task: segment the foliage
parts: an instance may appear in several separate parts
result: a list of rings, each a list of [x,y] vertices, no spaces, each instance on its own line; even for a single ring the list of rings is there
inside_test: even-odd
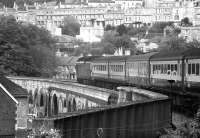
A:
[[[105,31],[114,30],[115,30],[115,27],[110,25],[109,23],[107,26],[106,24]]]
[[[56,64],[54,55],[54,51],[53,46],[55,42],[49,33],[45,30],[37,27],[33,25],[26,24],[22,24],[18,23],[12,16],[5,17],[7,16],[1,16],[0,19],[0,64],[1,64],[0,68],[0,72],[4,74],[10,75],[14,75],[37,76],[44,76],[48,77],[53,75]]]
[[[194,39],[193,41],[189,42],[188,43],[188,47],[199,48],[200,48],[200,42]]]
[[[190,121],[186,121],[188,122],[182,124],[179,126],[177,126],[173,125],[174,130],[169,129],[165,129],[165,130],[167,134],[163,135],[162,135],[158,138],[199,138],[200,136],[200,110],[198,109],[194,119]]]
[[[158,23],[154,23],[152,27],[149,29],[149,33],[163,33],[165,27],[168,26],[172,26],[173,24],[173,22],[156,22]]]
[[[46,137],[51,138],[61,138],[61,135],[59,130],[55,129],[46,130],[45,128],[41,127],[40,129],[34,130],[29,133],[28,138],[37,138],[35,137],[40,138],[48,138]]]
[[[74,55],[80,55],[82,53],[84,55],[90,54],[95,55],[110,54],[114,54],[115,50],[122,47],[122,48],[129,49],[133,52],[131,53],[136,53],[135,43],[133,43],[128,35],[124,35],[120,36],[116,31],[110,30],[105,32],[103,37],[101,41],[102,42],[94,43],[83,43],[79,44],[79,48],[76,49]]]
[[[167,37],[162,38],[160,42],[159,49],[160,50],[164,50],[162,51],[168,50],[173,50],[171,51],[176,50],[186,49],[187,47],[185,39],[171,36],[167,36]]]
[[[165,26],[164,32],[165,30],[165,35],[171,36],[178,37],[178,36],[181,32],[180,28],[178,28],[174,26],[167,26],[166,28]]]
[[[122,24],[122,25],[117,26],[116,31],[117,33],[118,31],[119,36],[121,36],[125,34],[127,34],[127,27],[126,26]]]
[[[65,25],[61,26],[62,30],[62,34],[70,35],[71,36],[75,36],[79,34],[80,30],[80,25],[76,19],[72,16],[68,16],[64,18],[64,24]]]
[[[129,26],[127,30],[128,30],[127,34],[130,36],[134,37],[143,38],[145,36],[147,29],[147,27],[143,27],[137,28],[130,26]]]
[[[192,26],[192,24],[189,19],[190,18],[186,17],[182,19],[181,22],[181,26]]]

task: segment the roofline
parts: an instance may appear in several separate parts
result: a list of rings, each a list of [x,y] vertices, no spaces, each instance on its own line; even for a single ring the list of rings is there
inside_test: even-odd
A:
[[[7,90],[0,82],[0,86],[6,93],[17,105],[18,103],[18,102]]]

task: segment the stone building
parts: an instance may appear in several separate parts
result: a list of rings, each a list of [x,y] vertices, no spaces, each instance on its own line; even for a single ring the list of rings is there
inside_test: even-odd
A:
[[[183,37],[184,38],[189,42],[195,40],[196,40],[200,41],[200,27],[198,26],[194,27],[196,26],[192,26],[190,27],[183,27],[179,28],[181,29],[181,34],[180,32],[179,37]]]
[[[18,129],[23,129],[27,128],[28,114],[28,94],[26,90],[21,87],[10,80],[3,76],[0,76],[0,83],[3,87],[4,88],[9,92],[11,96],[12,96],[16,99],[17,105],[16,116],[17,114],[16,118],[16,122],[17,120],[15,128]],[[11,111],[12,113],[12,110]]]
[[[69,56],[73,53],[75,48],[75,44],[76,38],[68,35],[64,35],[60,36],[56,36],[54,37],[57,42],[56,43],[56,56],[61,57],[65,56]]]
[[[60,57],[58,58],[58,62],[57,73],[55,77],[56,79],[69,80],[76,80],[76,68],[75,70],[76,61],[77,61],[79,57],[75,57],[71,56],[73,57]]]
[[[16,113],[18,101],[12,96],[4,86],[0,83],[0,98],[1,96],[0,105],[0,137],[14,137],[15,133],[16,117]]]

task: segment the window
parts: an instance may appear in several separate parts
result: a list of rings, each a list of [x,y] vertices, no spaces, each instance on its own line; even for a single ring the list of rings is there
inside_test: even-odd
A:
[[[167,74],[167,64],[165,64],[164,67],[164,73]]]
[[[192,74],[195,74],[195,64],[192,64]]]
[[[175,71],[177,71],[177,64],[175,64]]]
[[[162,63],[161,65],[161,74],[165,73],[164,72],[164,67]]]
[[[171,71],[174,71],[174,65],[172,63],[171,67]]]
[[[170,70],[170,65],[168,63],[167,68],[167,70]]]
[[[188,64],[188,73],[190,76],[191,72],[191,64]]]
[[[153,65],[153,74],[155,74],[155,65]]]
[[[196,75],[199,75],[199,63],[197,63],[196,66]]]

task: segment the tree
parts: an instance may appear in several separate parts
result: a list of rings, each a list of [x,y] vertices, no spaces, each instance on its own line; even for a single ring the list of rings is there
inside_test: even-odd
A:
[[[134,37],[143,38],[145,36],[147,29],[146,27],[135,28],[135,27],[130,26],[129,25],[127,34],[130,36]]]
[[[164,28],[165,34],[166,35],[170,36],[179,37],[177,36],[181,33],[181,29],[174,26],[168,26]]]
[[[173,24],[173,22],[158,22],[154,24],[153,25],[149,30],[149,33],[163,33],[165,27],[168,26],[172,26]]]
[[[53,46],[55,43],[54,39],[51,36],[48,31],[39,28],[33,25],[25,24],[21,24],[16,21],[14,17],[10,16],[1,16],[0,19],[0,72],[4,74],[16,75],[35,76],[44,76],[48,77],[53,75],[54,69],[56,65],[54,54],[54,48]]]
[[[125,34],[127,34],[127,27],[126,26],[122,24],[122,25],[117,26],[116,31],[117,33],[118,31],[119,36],[121,36]]]
[[[106,24],[105,31],[114,30],[115,30],[115,27],[110,25],[109,23],[107,26]]]
[[[165,37],[161,40],[159,48],[159,50],[165,50],[163,51],[167,50],[172,51],[176,50],[174,51],[178,50],[176,51],[180,50],[185,49],[187,48],[187,44],[185,39],[177,37],[170,36],[166,36],[168,37]]]
[[[71,36],[75,36],[79,34],[80,30],[80,25],[76,19],[72,16],[68,16],[64,18],[64,24],[65,25],[61,26],[62,30],[62,34],[70,35]]]
[[[182,19],[181,22],[181,26],[192,26],[192,24],[189,19],[190,18],[186,17]]]

